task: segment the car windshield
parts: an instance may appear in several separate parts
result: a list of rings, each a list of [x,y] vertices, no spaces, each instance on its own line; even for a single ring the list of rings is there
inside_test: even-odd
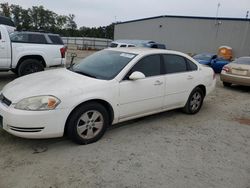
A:
[[[238,59],[237,59],[231,63],[243,64],[250,65],[250,57],[242,57]]]
[[[71,70],[77,73],[87,76],[99,79],[110,80],[114,78],[132,59],[136,56],[136,54],[107,50],[103,50],[98,52],[97,52],[90,56],[80,61],[80,63],[75,65],[71,68]]]
[[[210,54],[200,54],[196,55],[192,58],[196,59],[209,61],[211,59],[212,55]]]

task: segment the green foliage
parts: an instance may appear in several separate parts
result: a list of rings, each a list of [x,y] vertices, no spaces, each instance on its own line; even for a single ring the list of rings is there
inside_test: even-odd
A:
[[[80,29],[77,29],[77,25],[75,21],[74,22],[75,16],[74,14],[69,14],[68,16],[64,15],[59,15],[52,11],[44,8],[43,6],[32,6],[32,8],[24,9],[21,6],[12,4],[11,6],[7,3],[0,3],[0,14],[7,17],[11,18],[15,24],[18,30],[22,30],[37,31],[43,30],[47,32],[51,32],[61,34],[62,36],[81,37],[86,37],[107,38],[112,39],[114,31],[114,24],[110,24],[109,26],[101,27],[93,27],[91,28],[82,26]]]
[[[1,3],[0,6],[2,10],[1,13],[1,15],[8,17],[10,17],[10,13],[11,15],[10,11],[10,7],[8,3]]]

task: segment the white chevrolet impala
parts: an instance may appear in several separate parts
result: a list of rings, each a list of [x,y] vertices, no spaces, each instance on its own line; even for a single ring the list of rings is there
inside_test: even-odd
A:
[[[96,141],[102,137],[109,125],[144,116],[176,108],[183,108],[184,112],[190,114],[194,114],[198,112],[202,106],[204,97],[214,89],[216,80],[212,69],[198,64],[194,59],[180,52],[156,49],[136,48],[118,48],[116,49],[108,49],[100,51],[84,59],[79,63],[68,69],[57,69],[33,74],[19,78],[6,85],[0,93],[0,126],[9,133],[20,137],[31,138],[43,138],[60,137],[66,134],[75,142],[81,144],[88,144]]]

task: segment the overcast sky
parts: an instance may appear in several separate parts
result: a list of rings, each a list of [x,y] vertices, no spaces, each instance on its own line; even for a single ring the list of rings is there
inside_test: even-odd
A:
[[[248,10],[250,11],[250,0],[0,0],[0,2],[7,2],[10,4],[17,4],[25,8],[42,5],[47,9],[51,10],[59,14],[67,15],[72,13],[76,16],[75,20],[78,26],[78,27],[85,26],[91,27],[94,26],[105,26],[117,21],[125,21],[161,15],[173,15],[196,16],[208,16],[215,17],[218,3],[220,3],[218,16],[223,17],[230,17],[245,18]]]

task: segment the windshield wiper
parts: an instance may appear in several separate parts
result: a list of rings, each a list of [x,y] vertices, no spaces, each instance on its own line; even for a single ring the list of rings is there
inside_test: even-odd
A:
[[[73,72],[86,76],[93,78],[95,78],[97,77],[88,73],[87,73],[81,71],[73,70]]]

